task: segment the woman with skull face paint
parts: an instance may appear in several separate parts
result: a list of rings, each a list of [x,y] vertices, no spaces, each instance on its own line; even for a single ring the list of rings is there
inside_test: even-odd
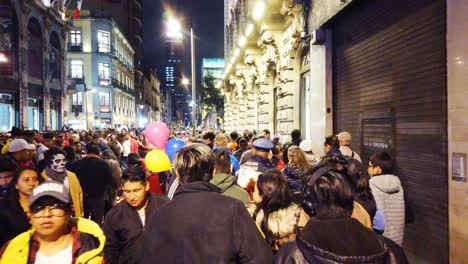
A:
[[[73,172],[66,170],[65,166],[66,164],[66,153],[61,149],[57,147],[54,147],[49,150],[45,152],[46,169],[40,174],[46,181],[50,180],[58,182],[63,184],[69,189],[72,202],[74,209],[75,217],[83,217],[84,213],[83,204],[83,194],[81,186],[79,181],[77,177]]]

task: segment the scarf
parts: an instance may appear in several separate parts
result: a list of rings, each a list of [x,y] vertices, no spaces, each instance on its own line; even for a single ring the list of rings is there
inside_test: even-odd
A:
[[[45,170],[46,175],[52,180],[60,183],[64,184],[64,182],[67,176],[66,169],[63,173],[59,173],[55,171],[49,167],[48,166]]]

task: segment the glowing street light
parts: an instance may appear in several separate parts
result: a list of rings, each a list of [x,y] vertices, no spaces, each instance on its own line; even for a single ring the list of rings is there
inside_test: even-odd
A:
[[[195,54],[195,49],[194,34],[192,26],[190,29],[190,37],[191,59],[191,74],[192,98],[196,98],[196,77]],[[167,27],[167,37],[171,38],[182,39],[182,26],[180,22],[176,19],[174,17],[170,17],[166,23]],[[196,107],[192,107],[192,111],[193,131],[193,135],[195,136],[196,129],[197,123],[197,118]],[[187,85],[191,83],[187,80],[182,80],[182,85]],[[194,106],[197,102],[193,102]]]
[[[8,58],[7,57],[4,53],[0,53],[0,63],[7,63],[8,62]]]
[[[181,39],[182,37],[182,29],[181,25],[179,21],[173,18],[171,18],[166,22],[167,28],[167,36],[168,38],[172,38]]]
[[[191,83],[190,82],[187,78],[183,78],[182,81],[182,85],[187,86]]]
[[[263,17],[266,6],[265,2],[262,0],[258,0],[254,8],[253,15],[253,19],[256,21],[258,21]]]

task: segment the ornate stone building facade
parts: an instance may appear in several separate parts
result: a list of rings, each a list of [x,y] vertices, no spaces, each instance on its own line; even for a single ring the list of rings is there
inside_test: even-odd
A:
[[[305,25],[301,5],[292,0],[258,1],[249,1],[245,0],[229,1],[225,0],[225,56],[227,65],[224,85],[222,89],[226,102],[225,126],[227,130],[240,129],[259,130],[268,129],[273,133],[287,137],[290,131],[301,126],[300,108],[302,104],[300,96],[301,68],[309,66],[301,60],[307,55],[308,43],[301,39]]]
[[[47,130],[60,128],[62,124],[63,108],[62,103],[65,97],[65,65],[66,55],[64,51],[66,35],[69,26],[65,20],[62,8],[62,1],[56,1],[51,6],[50,1],[28,0],[5,0],[0,2],[0,16],[2,20],[0,34],[0,130],[8,130],[13,126],[28,129]]]
[[[388,152],[397,161],[394,172],[400,179],[405,192],[406,220],[403,247],[410,263],[462,263],[468,253],[459,246],[466,244],[467,227],[460,219],[467,216],[466,143],[461,136],[466,129],[466,113],[466,63],[468,38],[462,32],[468,28],[466,17],[468,12],[467,5],[461,1],[435,0],[408,1],[404,0],[359,1],[343,0],[225,0],[225,74],[222,89],[225,96],[225,127],[227,131],[248,129],[258,131],[266,128],[275,134],[285,135],[295,128],[301,129],[303,137],[311,140],[314,154],[322,157],[324,137],[347,130],[352,136],[352,150],[359,152],[365,165],[372,154],[382,151]]]

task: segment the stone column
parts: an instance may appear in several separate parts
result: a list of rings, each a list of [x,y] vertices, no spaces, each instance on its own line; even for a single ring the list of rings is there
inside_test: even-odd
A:
[[[49,71],[48,63],[49,61],[49,53],[51,50],[47,44],[48,39],[44,39],[43,48],[43,71],[42,75],[43,91],[42,106],[43,104],[43,125],[42,130],[46,131],[51,129],[51,118],[50,113],[51,109],[50,105],[51,103],[50,86],[50,82],[51,74]]]
[[[22,28],[20,33],[19,40],[19,69],[18,73],[19,93],[18,92],[19,98],[18,102],[19,106],[19,128],[23,129],[28,127],[28,79],[29,75],[28,70],[29,72],[28,63],[28,45],[30,38],[26,28]]]

